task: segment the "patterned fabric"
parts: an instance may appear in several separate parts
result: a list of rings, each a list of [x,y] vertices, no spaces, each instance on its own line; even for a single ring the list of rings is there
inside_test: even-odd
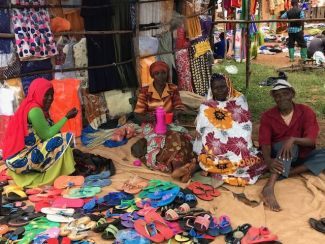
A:
[[[165,145],[165,136],[163,135],[159,135],[154,132],[154,127],[150,124],[144,124],[142,128],[142,135],[147,141],[147,146],[146,163],[147,167],[154,170],[164,170],[158,165],[157,164],[157,159],[156,161],[157,156],[160,151],[160,149],[164,147]]]
[[[41,141],[31,126],[29,128],[29,134],[25,138],[25,148],[17,154],[11,157],[6,160],[6,164],[8,168],[18,174],[26,174],[34,172],[44,172],[58,160],[62,157],[68,147],[73,145],[73,134],[69,133],[59,133],[49,139],[45,141]]]
[[[83,105],[85,109],[85,116],[88,122],[91,126],[92,128],[96,129],[102,124],[107,122],[106,113],[107,113],[107,109],[105,99],[103,93],[95,94],[89,94],[88,89],[86,88],[81,88],[81,92],[83,101]]]
[[[258,151],[253,146],[251,138],[252,128],[251,117],[245,97],[241,94],[237,92],[237,96],[230,98],[226,101],[221,102],[211,99],[201,104],[198,117],[196,131],[201,134],[201,137],[195,141],[195,150],[199,155],[199,164],[203,170],[216,174],[217,177],[232,185],[238,185],[242,186],[255,183],[260,175],[266,167],[258,155]]]
[[[12,41],[13,40],[4,38],[0,38],[0,68],[2,68],[6,67],[11,64],[14,60],[14,54]],[[10,33],[10,19],[9,10],[7,9],[0,9],[0,33]],[[6,5],[7,0],[0,0],[0,5]]]
[[[190,69],[190,65],[189,54],[187,49],[182,49],[184,50],[177,51],[175,54],[176,60],[176,64],[178,79],[178,86],[179,90],[183,90],[193,92],[192,82],[192,78]]]
[[[209,82],[211,74],[210,68],[209,65],[209,54],[207,53],[196,58],[194,57],[195,53],[195,49],[193,45],[189,51],[189,57],[191,69],[193,84],[193,89],[195,93],[204,96],[206,95],[209,87]]]
[[[86,38],[82,38],[78,43],[73,46],[73,50],[75,63],[76,67],[87,67],[88,65],[87,53]],[[79,70],[81,71],[76,71],[77,78],[81,81],[80,86],[83,88],[87,88],[88,86],[88,70]]]
[[[28,8],[24,9],[12,9],[12,20],[15,36],[17,50],[20,60],[28,60],[52,57],[57,54],[57,49],[55,44],[53,35],[50,29],[50,19],[48,11],[44,8]],[[25,5],[30,5],[39,6],[44,5],[45,0],[12,0],[12,4]]]
[[[147,145],[146,164],[150,169],[157,170],[170,173],[174,170],[190,162],[195,156],[192,149],[191,138],[183,127],[175,126],[172,125],[168,127],[168,131],[166,135],[159,135],[154,132],[154,126],[151,124],[144,124],[142,127],[142,135],[147,141]]]
[[[184,107],[181,100],[179,92],[176,85],[167,82],[165,88],[161,96],[157,92],[152,83],[147,86],[142,88],[139,94],[136,106],[134,112],[142,114],[149,112],[154,112],[157,107],[162,106],[166,112],[171,112],[175,109],[183,109]]]
[[[75,62],[73,52],[73,46],[77,43],[74,41],[69,40],[67,44],[64,47],[62,51],[63,51],[65,55],[65,59],[63,64],[54,66],[57,69],[63,69],[74,68],[75,66]],[[58,72],[54,74],[56,80],[57,79],[63,79],[67,78],[76,77],[76,73],[75,71],[72,71],[68,72]]]

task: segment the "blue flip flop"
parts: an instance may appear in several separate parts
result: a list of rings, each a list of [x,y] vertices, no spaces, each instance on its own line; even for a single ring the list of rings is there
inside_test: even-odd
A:
[[[110,206],[113,206],[120,205],[122,200],[130,200],[134,198],[134,196],[130,194],[123,192],[111,192],[109,193],[103,197],[106,204]]]
[[[109,179],[97,179],[93,180],[89,180],[84,182],[83,186],[86,187],[102,187],[100,188],[111,185],[112,183],[113,182]]]
[[[93,180],[102,179],[108,179],[106,178],[110,177],[111,174],[109,170],[105,171],[104,171],[99,174],[91,175],[87,176],[85,179],[85,181]]]
[[[164,206],[168,205],[174,201],[176,197],[180,190],[180,187],[173,187],[172,189],[165,191],[164,192],[161,197],[160,199],[152,199],[151,203],[151,206],[155,208]]]

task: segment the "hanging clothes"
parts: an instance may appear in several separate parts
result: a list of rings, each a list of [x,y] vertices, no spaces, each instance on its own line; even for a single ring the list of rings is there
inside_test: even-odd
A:
[[[5,86],[6,86],[14,91],[14,99],[13,106],[14,112],[15,112],[25,96],[24,95],[23,89],[22,85],[21,80],[20,78],[13,78],[15,79],[10,79],[5,81]]]
[[[167,33],[163,33],[159,38],[159,42],[158,53],[168,52],[172,52],[173,51],[172,34],[171,32],[165,32]],[[164,62],[168,64],[170,73],[169,76],[171,80],[173,80],[172,71],[172,69],[176,67],[175,64],[174,55],[171,53],[167,54],[165,54],[157,56],[157,60],[163,61]]]
[[[152,64],[157,61],[156,58],[157,57],[152,56],[151,57],[140,59],[140,73],[141,85],[142,87],[147,86],[153,82],[153,78],[151,77],[149,69],[150,69],[151,64]]]
[[[12,41],[11,39],[4,38],[0,38],[0,69],[3,69],[9,66],[14,60],[14,52],[13,48]],[[10,33],[10,17],[9,10],[7,9],[0,9],[0,33]],[[7,0],[0,0],[0,5],[5,5],[7,4]]]
[[[86,38],[82,38],[78,43],[73,46],[73,53],[76,67],[87,67],[88,65],[87,53],[87,49]],[[80,86],[83,88],[88,88],[88,70],[79,70],[81,71],[76,71],[76,78],[80,80]]]
[[[127,34],[119,35],[113,35],[114,44],[114,48],[116,53],[116,62],[121,62],[132,59],[135,55],[134,54],[133,40],[132,33]],[[112,17],[113,30],[132,30],[132,23],[130,14],[131,8],[131,4],[127,2],[121,2],[113,6],[113,11],[114,15]],[[117,66],[119,76],[121,83],[121,88],[134,88],[138,86],[137,76],[134,68],[134,64],[132,62]]]
[[[27,61],[21,62],[21,75],[31,72],[46,70],[51,70],[52,68],[51,60],[49,59],[44,59],[46,60],[34,61]],[[32,81],[37,78],[44,78],[48,80],[52,80],[52,75],[53,74],[50,73],[46,74],[38,74],[30,76],[23,76],[22,79],[22,83],[25,95],[27,97],[28,89]]]
[[[67,121],[63,127],[62,126],[61,132],[72,132],[77,137],[81,135],[82,125],[82,114],[81,105],[80,101],[79,94],[80,81],[76,79],[70,78],[60,80],[52,80],[54,91],[54,100],[52,104],[49,112],[52,120],[56,123],[64,117],[68,111],[75,107],[79,111],[76,117]]]
[[[84,29],[84,23],[83,19],[80,15],[81,11],[80,12],[80,8],[76,7],[77,8],[63,8],[63,10],[64,18],[68,20],[71,24],[71,30],[74,31],[83,31]],[[70,5],[81,6],[82,2],[82,0],[61,0],[61,4],[64,6],[65,5]]]
[[[111,64],[116,62],[116,51],[114,47],[114,39],[113,35],[99,36],[101,35],[86,35],[87,41],[88,63],[89,66],[93,66]],[[122,88],[122,84],[116,65],[111,67],[96,69],[92,69],[88,71],[89,77],[89,92],[92,93],[100,93],[99,92]],[[112,7],[104,7],[98,8],[82,9],[81,16],[84,17],[85,31],[106,31],[113,30],[112,19],[114,12]],[[112,0],[91,0],[93,1],[82,0],[82,6],[98,6],[110,4]]]
[[[15,94],[14,90],[13,90],[9,88],[0,88],[0,115],[11,116],[14,114],[14,104]]]
[[[193,92],[192,82],[192,78],[190,65],[189,54],[188,49],[182,49],[184,50],[180,50],[175,53],[176,60],[176,64],[178,79],[178,86],[179,90],[181,90]]]
[[[193,83],[193,89],[195,93],[204,96],[207,94],[208,90],[211,73],[210,68],[209,53],[206,53],[196,58],[195,57],[195,44],[197,44],[200,42],[204,42],[205,40],[197,40],[192,42],[192,46],[189,50],[189,52],[191,71]]]
[[[93,94],[89,94],[88,89],[86,88],[81,88],[81,92],[83,104],[83,106],[85,109],[85,116],[89,124],[92,128],[97,129],[102,124],[106,123],[107,121],[106,112],[107,114],[107,108],[105,100],[104,95],[103,93]]]
[[[17,51],[20,60],[34,60],[45,59],[53,56],[57,54],[57,49],[54,41],[54,37],[50,29],[50,19],[48,9],[38,7],[45,4],[45,0],[11,0],[12,4],[23,5],[32,5],[37,6],[37,8],[13,9],[12,8],[11,15],[15,35],[15,39]]]
[[[76,43],[75,41],[71,40],[69,40],[67,44],[66,43],[63,49],[64,50],[62,50],[65,55],[65,59],[63,64],[61,65],[56,65],[55,68],[58,69],[65,69],[74,68],[75,66],[75,62],[73,54],[73,47]],[[54,78],[57,79],[63,79],[72,77],[76,77],[76,73],[75,71],[72,71],[68,72],[58,72],[54,74]]]

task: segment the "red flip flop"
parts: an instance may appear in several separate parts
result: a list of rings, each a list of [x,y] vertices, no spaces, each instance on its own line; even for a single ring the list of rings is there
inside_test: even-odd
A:
[[[51,203],[46,201],[39,201],[41,202],[37,202],[35,205],[35,212],[40,212],[42,208],[49,207],[51,207]]]
[[[137,232],[144,237],[151,240],[151,241],[159,243],[164,241],[165,239],[163,235],[159,233],[154,223],[148,224],[145,220],[141,219],[139,219],[134,222],[134,227]]]
[[[46,240],[46,243],[49,244],[59,244],[59,239],[57,238],[50,238]]]
[[[12,177],[8,176],[7,173],[7,169],[3,169],[0,173],[0,181],[5,181],[12,180]]]
[[[163,237],[167,240],[171,239],[174,235],[174,234],[173,230],[169,228],[164,219],[156,212],[148,212],[144,217],[146,222],[149,223],[153,223],[156,227],[159,232],[159,233],[163,234]]]

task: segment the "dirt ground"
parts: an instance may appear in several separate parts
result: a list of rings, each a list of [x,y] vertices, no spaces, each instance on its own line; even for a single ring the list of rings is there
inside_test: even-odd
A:
[[[293,64],[289,62],[289,58],[287,56],[286,57],[287,53],[279,53],[275,55],[269,55],[259,54],[257,58],[251,61],[255,64],[259,64],[266,65],[271,67],[278,68],[285,67],[290,65]],[[296,58],[296,59],[298,63],[298,58]]]
[[[286,55],[288,54],[286,53],[278,53],[280,54],[272,55],[267,55],[259,54],[257,58],[258,59],[253,60],[252,63],[259,64],[261,64],[272,67],[277,68],[285,67],[290,65],[293,63],[289,63],[289,59]],[[319,124],[320,128],[320,133],[317,142],[317,147],[321,147],[325,148],[325,119],[318,119]],[[255,142],[257,139],[258,132],[259,124],[254,124],[254,128],[253,139]],[[296,58],[296,62],[298,62],[298,58]]]

